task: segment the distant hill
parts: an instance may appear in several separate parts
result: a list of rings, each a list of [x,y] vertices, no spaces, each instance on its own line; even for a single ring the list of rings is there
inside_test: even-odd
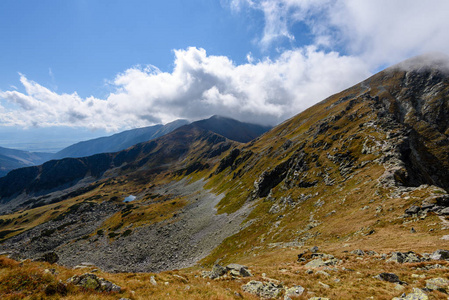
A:
[[[120,151],[139,143],[148,141],[162,136],[180,127],[189,123],[187,120],[179,119],[165,125],[158,124],[157,125],[129,130],[115,134],[111,136],[98,138],[77,143],[63,149],[53,155],[52,159],[60,159],[70,157],[75,158],[84,157],[100,153],[111,153]]]
[[[209,130],[213,132],[221,135],[231,140],[244,143],[248,142],[258,137],[272,128],[269,126],[265,126],[254,124],[242,122],[229,118],[221,116],[215,115],[211,117],[211,118],[194,122],[192,124],[199,127],[203,129]]]
[[[13,149],[8,148],[0,147],[0,177],[4,176],[10,171],[14,169],[36,165],[41,164],[46,161],[52,157],[53,153],[47,153],[31,152]]]

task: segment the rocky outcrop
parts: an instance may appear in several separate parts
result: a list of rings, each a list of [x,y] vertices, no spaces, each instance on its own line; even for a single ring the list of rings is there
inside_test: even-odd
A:
[[[40,257],[34,260],[36,261],[40,261],[47,262],[51,264],[58,262],[59,258],[59,257],[55,252],[51,251],[44,254]]]
[[[449,291],[449,280],[445,278],[437,277],[439,278],[433,278],[426,280],[426,289],[432,290],[436,290],[444,293],[448,293],[446,292]]]
[[[82,275],[76,275],[68,279],[67,282],[81,287],[87,289],[93,290],[101,292],[119,292],[122,290],[121,287],[103,278],[101,278],[94,274],[86,273]]]
[[[311,256],[312,260],[308,262],[305,266],[307,268],[318,268],[326,266],[332,266],[336,265],[340,263],[340,260],[334,257],[333,255],[320,253],[312,253]]]
[[[428,300],[428,296],[422,290],[418,288],[413,288],[413,292],[403,296],[404,297],[395,297],[391,300]]]
[[[265,299],[273,299],[279,297],[283,291],[283,286],[279,284],[277,284],[270,282],[263,282],[253,280],[242,286],[242,290],[251,294],[253,294]]]
[[[427,260],[426,259],[417,254],[412,251],[408,251],[410,252],[393,252],[390,257],[387,261],[391,261],[399,263],[414,263],[419,262]]]
[[[238,264],[233,263],[224,267],[218,264],[214,265],[211,271],[204,271],[202,272],[202,276],[203,278],[207,278],[214,279],[222,277],[229,276],[233,278],[240,277],[251,277],[252,275],[249,270],[245,266]]]
[[[449,250],[444,250],[440,249],[431,254],[430,258],[433,260],[449,260]]]
[[[377,278],[381,280],[389,282],[394,283],[404,284],[404,282],[402,282],[396,274],[392,273],[387,273],[383,272],[385,273],[381,273],[378,275],[374,277]]]

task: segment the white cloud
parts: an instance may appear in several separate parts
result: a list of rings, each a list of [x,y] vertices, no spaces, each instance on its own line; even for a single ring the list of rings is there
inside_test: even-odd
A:
[[[262,48],[274,46],[281,40],[294,41],[295,37],[291,29],[295,23],[302,22],[307,25],[314,37],[313,45],[281,51],[276,59],[267,58],[259,60],[249,53],[245,64],[237,65],[227,57],[207,55],[206,50],[194,47],[175,51],[174,69],[170,72],[163,72],[154,66],[131,68],[116,76],[110,83],[112,92],[104,99],[80,97],[77,93],[69,94],[58,93],[20,75],[25,92],[21,93],[15,89],[0,92],[0,125],[41,126],[71,126],[108,129],[112,131],[170,121],[178,118],[199,119],[218,114],[256,123],[276,124],[332,94],[352,85],[370,75],[369,71],[396,62],[413,55],[435,50],[449,53],[449,1],[443,0],[416,1],[402,0],[380,0],[374,1],[360,0],[227,0],[227,4],[238,14],[243,8],[261,11],[266,22],[258,42]],[[340,52],[350,53],[343,56]]]
[[[374,65],[395,63],[408,57],[431,51],[439,51],[449,53],[449,1],[443,0],[414,1],[406,0],[398,0],[392,1],[386,0],[370,1],[348,0],[337,2],[333,11],[328,10],[328,17],[331,26],[335,26],[341,34],[342,41],[351,53],[358,55],[369,61]]]
[[[295,41],[295,36],[290,32],[290,28],[294,23],[301,22],[305,22],[311,25],[311,18],[330,5],[331,1],[329,0],[231,0],[229,4],[232,10],[238,13],[244,7],[248,7],[251,9],[262,11],[264,15],[265,23],[263,33],[259,40],[259,43],[264,51],[271,45],[284,39],[291,41]]]
[[[318,46],[324,46],[330,49],[342,49],[351,55],[359,56],[369,63],[373,68],[398,62],[411,56],[431,51],[439,51],[449,53],[449,1],[445,0],[432,0],[426,1],[412,0],[332,0],[232,0],[230,5],[236,12],[244,6],[264,12],[265,26],[263,35],[259,41],[264,49],[276,43],[278,39],[286,38],[290,40],[295,39],[291,29],[294,23],[303,22],[308,26],[315,39],[314,44]]]
[[[117,75],[111,84],[115,90],[105,100],[92,97],[84,99],[75,93],[71,94],[58,94],[21,75],[21,81],[25,89],[25,93],[14,91],[0,92],[0,99],[16,105],[14,109],[0,111],[0,125],[41,126],[74,126],[112,130],[143,126],[161,122],[168,122],[178,118],[185,118],[193,120],[208,117],[214,114],[224,115],[247,121],[268,124],[275,124],[288,118],[331,94],[351,85],[368,76],[367,66],[359,59],[347,56],[342,56],[335,52],[326,53],[311,47],[283,52],[276,60],[267,59],[236,65],[228,58],[223,56],[208,56],[205,50],[192,47],[185,50],[176,50],[173,72],[162,72],[154,66],[143,68],[135,67]]]

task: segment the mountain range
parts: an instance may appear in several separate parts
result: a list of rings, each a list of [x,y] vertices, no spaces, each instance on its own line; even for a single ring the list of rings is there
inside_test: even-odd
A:
[[[449,263],[448,236],[449,192],[449,58],[440,56],[419,56],[382,71],[352,87],[331,96],[256,138],[247,137],[246,130],[219,116],[185,125],[165,135],[118,152],[51,161],[42,165],[14,170],[0,180],[0,223],[1,249],[15,259],[40,258],[52,253],[58,257],[58,264],[67,267],[82,267],[87,259],[109,276],[131,286],[140,280],[145,294],[157,299],[171,293],[176,298],[236,298],[323,297],[335,299],[392,299],[421,299],[446,297],[446,270]],[[162,272],[154,276],[148,289],[149,277],[128,272]],[[134,297],[131,292],[125,291],[120,296]],[[122,202],[129,196],[135,197],[130,203]],[[202,267],[213,268],[209,273]]]
[[[4,176],[11,170],[18,168],[36,165],[40,164],[50,159],[53,155],[53,153],[30,152],[0,147],[0,177]]]
[[[100,153],[111,153],[120,151],[139,143],[148,141],[157,138],[170,132],[181,126],[185,125],[189,123],[187,120],[177,120],[165,125],[157,125],[124,131],[110,136],[84,141],[74,144],[59,151],[52,156],[52,159],[60,159],[68,157],[76,158],[89,156]]]
[[[50,160],[56,160],[64,158],[76,158],[87,157],[96,154],[117,152],[128,148],[139,143],[145,142],[162,136],[184,125],[189,124],[189,121],[180,119],[164,125],[159,124],[157,125],[124,131],[110,136],[93,139],[76,143],[61,150],[56,153],[46,153],[30,152],[0,147],[0,177],[5,176],[9,171],[24,167],[38,165]],[[213,116],[208,119],[197,121],[196,125],[202,128],[209,129],[230,139],[241,142],[247,142],[257,137],[272,127],[241,122],[233,119],[220,116]]]

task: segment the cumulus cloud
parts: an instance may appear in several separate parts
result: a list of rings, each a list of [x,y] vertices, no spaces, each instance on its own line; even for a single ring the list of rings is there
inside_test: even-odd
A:
[[[206,50],[194,47],[175,51],[174,68],[172,72],[162,72],[154,66],[131,68],[120,74],[112,81],[113,91],[104,100],[92,97],[83,99],[77,94],[59,94],[21,75],[21,82],[25,89],[25,94],[14,90],[0,92],[0,99],[15,105],[12,109],[0,111],[0,125],[43,126],[76,126],[92,128],[100,128],[113,131],[157,123],[165,123],[181,117],[194,120],[217,114],[228,116],[247,121],[273,125],[280,122],[328,96],[361,80],[369,75],[367,66],[358,57],[342,56],[335,52],[323,52],[311,47],[286,51],[275,60],[267,59],[257,61],[252,58],[245,64],[237,65],[227,57],[207,55]]]
[[[208,55],[204,49],[194,47],[174,51],[174,69],[164,73],[155,66],[133,67],[117,75],[110,83],[112,92],[103,99],[93,97],[83,98],[76,93],[68,94],[59,93],[29,79],[24,75],[19,76],[25,92],[14,89],[0,92],[0,126],[17,125],[24,127],[73,126],[104,129],[112,131],[167,122],[180,118],[195,120],[217,114],[228,116],[247,121],[265,124],[276,124],[332,94],[352,85],[369,76],[370,72],[417,54],[430,51],[448,52],[449,46],[449,1],[443,0],[415,1],[403,0],[362,1],[358,0],[227,0],[227,4],[238,14],[243,8],[263,12],[265,25],[258,42],[262,49],[270,47],[283,40],[295,42],[295,37],[292,28],[298,22],[306,24],[314,38],[312,45],[282,51],[277,58],[256,59],[251,52],[247,57],[247,63],[236,65],[229,57]]]

